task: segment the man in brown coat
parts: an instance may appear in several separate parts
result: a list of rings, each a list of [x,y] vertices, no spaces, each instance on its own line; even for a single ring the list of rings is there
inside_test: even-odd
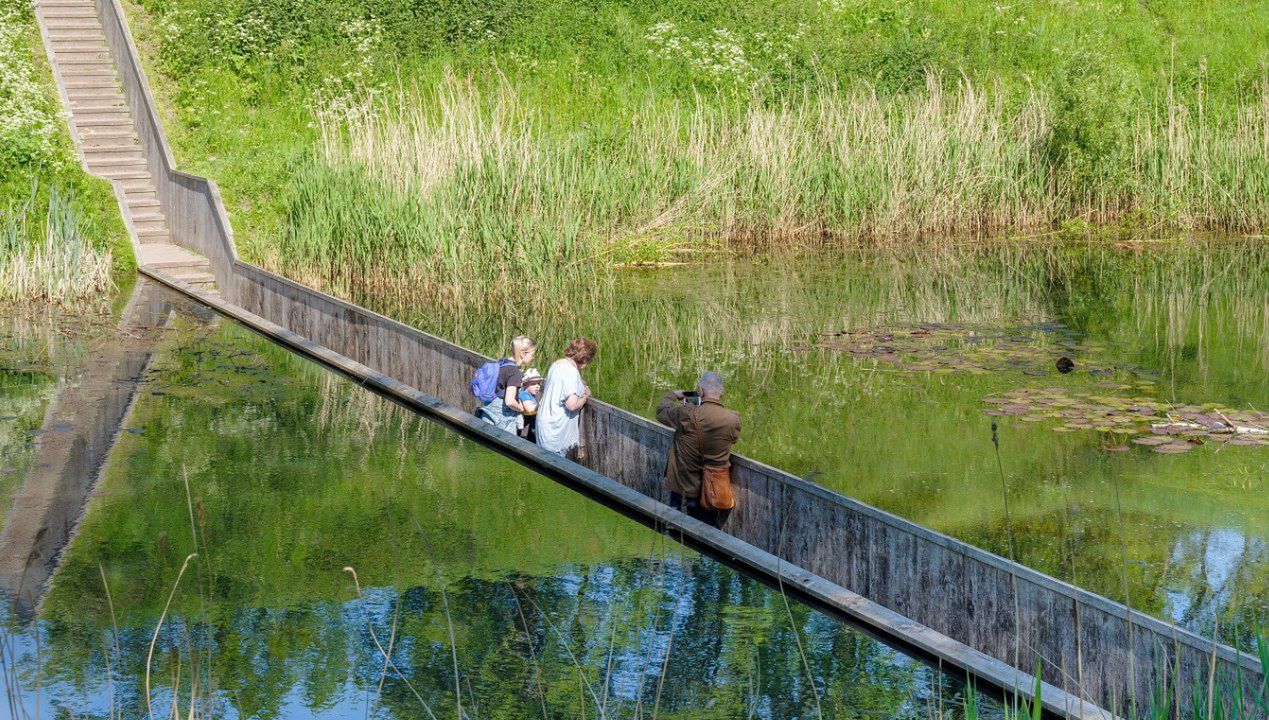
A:
[[[708,524],[719,528],[730,512],[702,508],[699,501],[704,466],[726,466],[730,464],[731,449],[740,432],[741,421],[738,413],[725,407],[722,402],[723,380],[716,372],[704,372],[700,378],[699,403],[685,391],[671,391],[662,398],[657,410],[657,419],[674,430],[664,484],[671,493],[671,505]]]

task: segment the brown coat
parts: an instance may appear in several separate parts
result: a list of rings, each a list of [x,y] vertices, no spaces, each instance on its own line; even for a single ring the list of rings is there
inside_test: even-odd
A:
[[[657,409],[657,419],[675,430],[665,476],[665,487],[686,497],[699,498],[704,466],[725,466],[730,464],[731,448],[740,434],[741,420],[738,413],[723,406],[721,400],[703,399],[700,406],[681,404],[672,391],[663,397]],[[697,418],[703,438],[699,444],[693,414]],[[704,455],[702,463],[702,447]]]

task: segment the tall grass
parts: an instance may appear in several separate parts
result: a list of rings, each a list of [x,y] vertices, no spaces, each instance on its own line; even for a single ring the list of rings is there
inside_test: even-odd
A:
[[[699,95],[694,103],[647,101],[612,126],[550,123],[506,81],[486,90],[451,75],[438,84],[333,105],[318,114],[319,140],[312,158],[297,170],[287,198],[283,236],[271,263],[346,292],[389,290],[410,299],[510,302],[536,290],[557,289],[613,261],[663,258],[678,251],[711,247],[785,249],[862,240],[897,246],[930,234],[983,234],[1053,226],[1075,215],[1108,221],[1135,212],[1163,224],[1256,231],[1269,220],[1269,85],[1259,103],[1224,124],[1174,102],[1159,116],[1143,114],[1136,119],[1132,159],[1097,183],[1087,182],[1054,148],[1052,103],[1038,92],[1016,105],[965,80],[952,89],[932,75],[923,91],[885,97],[869,91],[841,92],[830,88],[772,105],[757,99],[739,108]]]
[[[102,299],[111,286],[112,255],[109,249],[100,247],[90,239],[96,227],[86,216],[80,205],[63,190],[55,186],[42,193],[37,182],[32,181],[30,196],[20,205],[12,204],[0,214],[0,303],[50,303],[65,306],[75,306]]]

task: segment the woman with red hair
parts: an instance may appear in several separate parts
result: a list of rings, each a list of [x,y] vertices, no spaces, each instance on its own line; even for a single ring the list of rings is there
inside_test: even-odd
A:
[[[587,338],[577,338],[570,342],[565,352],[565,357],[553,363],[547,374],[539,404],[536,429],[537,442],[542,448],[575,460],[579,439],[579,418],[581,410],[590,396],[590,391],[583,381],[580,371],[592,362],[597,350],[596,344]]]

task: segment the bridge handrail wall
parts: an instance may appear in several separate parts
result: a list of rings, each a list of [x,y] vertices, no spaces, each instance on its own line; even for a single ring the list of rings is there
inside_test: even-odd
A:
[[[1255,658],[1070,584],[751,459],[734,456],[734,475],[739,505],[727,528],[734,536],[1025,672],[1043,660],[1044,680],[1104,707],[1135,694],[1140,708],[1148,704],[1159,687],[1173,681],[1178,698],[1187,699],[1205,683],[1215,658],[1217,678],[1233,684],[1237,671],[1255,688],[1263,681]],[[213,181],[177,170],[119,0],[95,0],[105,29],[174,241],[209,258],[222,298],[347,357],[470,412],[475,403],[465,390],[473,368],[488,359],[483,355],[240,260],[219,190]],[[671,436],[668,428],[605,403],[592,400],[584,416],[584,433],[591,451],[586,466],[652,498],[666,499],[659,482]]]

